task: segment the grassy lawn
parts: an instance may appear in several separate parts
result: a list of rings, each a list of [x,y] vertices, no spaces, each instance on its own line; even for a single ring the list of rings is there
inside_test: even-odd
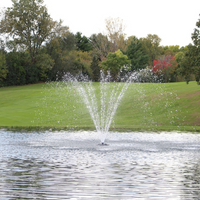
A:
[[[116,122],[116,127],[126,127],[142,129],[159,130],[183,130],[190,131],[194,130],[199,131],[200,129],[200,87],[196,83],[191,81],[189,85],[183,82],[179,83],[169,83],[165,84],[151,83],[138,84],[138,92],[135,92],[136,89],[134,87],[130,87],[127,93],[129,93],[125,96],[123,104],[119,107],[115,122]]]
[[[165,84],[157,83],[144,83],[140,84],[136,83],[131,83],[122,100],[117,110],[111,129],[124,130],[168,130],[200,131],[200,87],[195,82],[191,82],[187,85],[184,81],[179,83],[169,83]],[[37,84],[25,86],[21,86],[0,88],[0,127],[9,127],[31,129],[41,128],[47,129],[51,128],[64,129],[72,128],[79,129],[94,129],[93,123],[87,110],[81,101],[76,91],[71,87],[60,86],[58,82],[54,84]],[[95,88],[98,88],[99,83],[94,83]]]

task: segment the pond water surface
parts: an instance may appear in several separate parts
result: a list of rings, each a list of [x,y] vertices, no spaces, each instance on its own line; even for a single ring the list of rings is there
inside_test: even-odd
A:
[[[0,200],[33,199],[100,199],[170,199],[200,199],[200,135],[187,133],[138,133],[140,132],[121,133],[111,132],[107,137],[108,146],[99,146],[99,137],[96,132],[53,132],[31,133],[16,133],[0,130]]]

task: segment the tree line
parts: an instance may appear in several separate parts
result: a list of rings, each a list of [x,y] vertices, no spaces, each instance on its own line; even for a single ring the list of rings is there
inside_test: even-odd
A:
[[[138,38],[133,35],[127,38],[124,32],[123,20],[116,18],[105,19],[106,33],[93,34],[89,37],[84,36],[81,32],[74,33],[70,32],[69,27],[63,25],[62,20],[58,21],[54,21],[49,14],[47,8],[43,4],[43,0],[12,0],[12,6],[2,11],[0,25],[0,86],[21,85],[41,82],[62,80],[63,75],[69,72],[74,75],[80,72],[87,75],[94,81],[99,81],[100,73],[101,69],[110,71],[115,79],[121,69],[128,71],[142,70],[148,68],[155,74],[161,77],[163,82],[170,82],[179,81],[184,78],[187,83],[194,78],[199,85],[200,77],[200,35],[199,37],[200,18],[196,24],[196,28],[192,34],[193,43],[184,47],[174,46],[160,46],[161,38],[155,34],[149,34],[144,38]]]

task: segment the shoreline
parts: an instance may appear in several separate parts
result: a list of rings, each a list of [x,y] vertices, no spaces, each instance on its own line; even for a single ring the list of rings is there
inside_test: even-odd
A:
[[[0,130],[10,131],[15,132],[37,132],[52,131],[50,132],[59,131],[96,131],[95,127],[67,127],[62,126],[58,127],[54,126],[0,126]],[[175,131],[179,132],[183,132],[200,133],[200,126],[181,126],[177,127],[169,126],[167,127],[142,127],[144,128],[138,127],[119,127],[111,128],[110,127],[109,132],[151,132],[164,132],[162,131],[171,132]]]

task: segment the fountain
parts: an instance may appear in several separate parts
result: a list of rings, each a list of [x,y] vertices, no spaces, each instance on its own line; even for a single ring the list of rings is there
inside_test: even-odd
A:
[[[100,74],[100,81],[97,83],[90,81],[88,77],[80,73],[75,76],[69,73],[64,74],[62,81],[48,82],[45,87],[44,94],[44,105],[38,113],[40,114],[41,120],[48,118],[48,123],[55,122],[62,126],[67,126],[67,128],[71,129],[79,127],[84,127],[85,122],[77,123],[75,121],[84,118],[79,111],[83,108],[85,114],[89,114],[96,129],[101,145],[105,145],[105,141],[107,137],[110,128],[113,123],[115,114],[129,86],[134,87],[134,91],[131,92],[135,94],[133,101],[134,106],[137,105],[136,101],[140,101],[145,103],[139,105],[143,114],[144,122],[146,126],[153,124],[157,125],[154,120],[151,113],[150,119],[145,117],[148,113],[149,105],[145,97],[146,90],[144,86],[147,84],[139,84],[143,82],[160,82],[158,78],[153,74],[151,69],[147,68],[136,72],[126,73],[122,70],[114,82],[109,71],[105,74],[102,70]],[[156,92],[163,96],[156,101],[162,100],[162,103],[160,109],[165,109],[170,106],[170,102],[167,97],[168,93],[163,86],[165,85],[155,84]],[[60,117],[60,113],[70,119],[66,125],[65,119]],[[50,106],[53,112],[49,112]],[[85,106],[88,111],[85,112]],[[65,102],[69,99],[69,102]],[[80,126],[75,124],[81,124]],[[152,127],[146,127],[150,129]],[[86,121],[86,126],[88,125]],[[138,84],[131,84],[136,83]]]
[[[43,131],[30,133],[24,132],[13,132],[0,129],[0,171],[1,175],[0,182],[0,199],[89,199],[192,199],[200,199],[199,185],[200,181],[199,175],[200,171],[200,134],[173,132],[169,133],[165,132],[158,133],[154,132],[132,132],[127,133],[111,132],[112,137],[109,140],[109,146],[105,143],[105,139],[115,115],[117,109],[125,93],[131,82],[138,81],[138,74],[133,72],[130,76],[126,76],[115,82],[111,82],[111,77],[109,73],[106,76],[102,71],[100,83],[92,83],[88,78],[82,75],[75,77],[69,74],[66,74],[63,82],[56,82],[48,85],[46,92],[45,98],[52,98],[49,104],[46,104],[47,110],[53,110],[52,113],[59,117],[59,109],[58,114],[54,112],[59,107],[67,113],[64,106],[67,95],[71,93],[71,88],[64,87],[69,85],[77,92],[88,109],[97,131],[92,132],[88,131],[76,131],[72,130],[64,131]],[[101,146],[95,145],[98,141],[97,134],[100,134]],[[62,100],[63,104],[58,104],[57,99]],[[73,92],[74,95],[73,102],[77,97]],[[93,86],[99,84],[99,88]],[[59,119],[58,123],[63,120]],[[138,90],[138,87],[133,88]]]
[[[93,86],[93,82],[89,81],[88,77],[81,74],[75,77],[70,74],[66,74],[63,78],[66,84],[70,84],[75,87],[87,108],[89,112],[98,133],[101,141],[101,145],[108,145],[105,142],[106,137],[112,122],[117,109],[128,87],[130,82],[136,81],[136,73],[127,74],[122,76],[119,74],[117,79],[117,83],[112,81],[112,78],[110,72],[105,73],[101,70],[100,83],[100,98],[98,98],[98,93]]]

